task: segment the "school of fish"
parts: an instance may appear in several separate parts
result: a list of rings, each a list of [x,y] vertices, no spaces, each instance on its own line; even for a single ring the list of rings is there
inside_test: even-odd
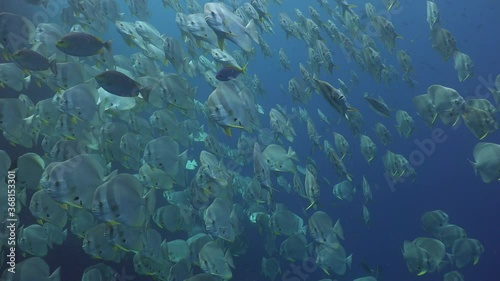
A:
[[[322,194],[329,193],[347,204],[356,198],[358,189],[362,190],[364,200],[358,214],[369,228],[372,223],[369,207],[373,197],[369,177],[355,178],[351,157],[353,149],[359,149],[367,163],[382,163],[389,178],[395,181],[417,178],[417,171],[403,155],[383,148],[396,141],[389,128],[393,125],[403,141],[411,137],[418,121],[432,128],[437,118],[447,127],[462,122],[480,142],[474,147],[470,161],[474,172],[486,183],[500,181],[500,144],[483,140],[498,128],[497,114],[500,97],[500,74],[490,91],[494,99],[466,99],[456,90],[444,85],[428,85],[427,93],[411,97],[418,119],[408,111],[389,107],[382,96],[373,93],[355,94],[355,88],[360,82],[356,71],[366,73],[377,82],[389,85],[400,79],[411,87],[416,87],[410,52],[397,48],[397,41],[404,40],[390,20],[376,10],[390,11],[401,6],[398,0],[386,0],[357,7],[342,0],[309,2],[308,11],[294,10],[295,14],[268,12],[286,4],[279,0],[222,1],[202,3],[196,0],[162,0],[164,7],[175,19],[181,38],[172,37],[171,31],[149,23],[153,13],[148,0],[61,0],[63,7],[59,23],[48,22],[35,25],[27,17],[0,11],[0,86],[19,92],[19,98],[0,98],[0,128],[7,143],[34,150],[12,160],[7,146],[0,150],[0,178],[5,178],[14,161],[17,177],[18,215],[25,211],[34,218],[32,224],[23,223],[18,231],[17,248],[26,258],[17,265],[18,274],[2,273],[0,281],[64,280],[64,267],[51,271],[44,259],[54,245],[63,245],[70,234],[80,239],[84,253],[98,260],[83,272],[81,280],[114,280],[118,272],[99,260],[117,263],[132,258],[136,275],[151,276],[154,280],[185,281],[231,280],[235,269],[245,267],[232,258],[245,254],[248,246],[246,234],[249,229],[258,230],[266,255],[261,260],[262,279],[274,281],[282,272],[280,262],[304,261],[311,258],[324,272],[325,280],[333,280],[350,270],[353,263],[352,250],[341,245],[346,238],[340,220],[322,210]],[[402,255],[412,275],[441,274],[445,281],[464,280],[459,270],[470,264],[476,264],[485,249],[479,240],[467,237],[464,229],[449,222],[445,211],[435,210],[422,215],[422,228],[434,237],[420,237],[403,242]],[[444,61],[451,58],[460,83],[474,76],[472,58],[458,50],[454,35],[442,27],[437,2],[427,0],[426,9],[432,47]],[[268,94],[258,74],[249,75],[257,49],[269,60],[276,60],[286,73],[296,69],[300,76],[292,77],[282,91],[296,106],[289,110],[279,104],[266,108],[262,104]],[[268,45],[265,37],[284,32],[288,43],[306,44],[308,60],[294,65],[292,54]],[[350,82],[334,79],[337,68],[333,45],[338,46],[359,68],[350,71]],[[353,101],[364,103],[379,115],[375,127],[366,131],[362,114]],[[323,154],[332,164],[328,167],[319,167],[313,158],[295,152],[303,144],[309,141],[311,155]],[[116,32],[134,54],[126,55],[117,51],[116,43],[101,37],[105,32]],[[302,213],[280,202],[283,191],[296,196],[303,202]],[[322,136],[318,119],[325,126],[349,126],[353,136],[345,136],[336,131]],[[25,95],[26,90],[33,85],[50,89],[54,94],[46,99]],[[311,98],[321,100],[331,107],[329,112],[306,109]],[[361,263],[367,275],[354,281],[376,281],[380,272]],[[52,0],[24,0],[22,4],[45,10]],[[198,77],[210,86],[211,92],[202,94],[194,82]],[[7,199],[2,196],[1,222],[7,218]],[[400,66],[385,64],[385,53],[395,57]],[[338,180],[332,184],[321,172],[333,171]],[[298,126],[307,131],[307,137],[296,142]],[[169,233],[182,233],[183,239],[167,239]],[[7,183],[1,180],[0,194],[7,194]],[[368,33],[361,21],[367,21],[375,35]],[[1,233],[0,246],[7,245],[7,236]],[[225,140],[235,138],[238,143],[230,145]]]

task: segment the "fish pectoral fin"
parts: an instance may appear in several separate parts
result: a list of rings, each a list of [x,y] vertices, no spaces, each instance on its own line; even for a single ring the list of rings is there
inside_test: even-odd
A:
[[[231,128],[244,129],[245,129],[245,127],[238,125],[227,125]]]
[[[305,209],[306,211],[315,205],[317,203],[314,201],[312,202],[311,202],[309,206]]]
[[[490,132],[486,132],[484,135],[479,138],[479,140],[483,140],[489,133]]]
[[[122,250],[126,252],[130,252],[130,250],[123,247],[124,246],[118,245],[115,244],[113,248],[114,251]]]

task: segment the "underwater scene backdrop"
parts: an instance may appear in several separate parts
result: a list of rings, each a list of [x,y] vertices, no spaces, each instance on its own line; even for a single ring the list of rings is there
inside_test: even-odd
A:
[[[191,0],[1,0],[0,7],[0,174],[1,221],[1,280],[37,281],[42,280],[197,280],[359,280],[498,280],[500,275],[499,236],[500,135],[497,121],[500,98],[498,1],[330,0],[230,0],[215,2]]]

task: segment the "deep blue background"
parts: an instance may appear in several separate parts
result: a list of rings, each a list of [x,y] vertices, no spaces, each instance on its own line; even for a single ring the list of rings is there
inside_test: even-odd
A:
[[[415,111],[411,98],[424,93],[431,84],[439,84],[456,89],[464,98],[485,97],[494,102],[486,90],[499,72],[499,54],[500,38],[497,31],[500,26],[498,4],[495,0],[469,1],[436,1],[440,11],[442,26],[452,32],[456,39],[459,50],[469,55],[474,63],[475,76],[462,83],[458,82],[452,59],[444,63],[431,46],[430,31],[426,21],[426,1],[401,1],[401,6],[388,13],[384,10],[380,0],[372,1],[379,14],[386,15],[393,23],[398,33],[405,38],[397,41],[396,50],[403,49],[411,55],[415,72],[416,88],[410,88],[402,81],[397,81],[388,86],[376,82],[343,54],[341,48],[326,40],[334,55],[337,66],[332,75],[322,73],[321,78],[338,87],[337,77],[349,84],[350,70],[357,72],[360,82],[358,86],[352,86],[348,101],[363,114],[365,122],[363,133],[371,137],[378,146],[378,156],[369,166],[359,152],[359,139],[353,136],[344,119],[338,124],[339,115],[315,94],[308,105],[292,104],[292,99],[280,93],[280,84],[287,88],[289,78],[300,76],[298,63],[307,64],[306,43],[293,38],[287,40],[278,23],[278,12],[287,12],[292,19],[296,19],[294,9],[298,8],[309,18],[308,4],[318,10],[326,22],[327,16],[315,1],[285,1],[282,6],[271,3],[270,13],[275,24],[275,34],[262,34],[273,50],[274,57],[265,59],[256,44],[257,56],[248,66],[248,75],[257,74],[266,89],[267,97],[257,99],[267,113],[261,117],[262,127],[268,127],[269,121],[267,112],[278,103],[288,108],[300,106],[307,109],[314,120],[319,134],[333,143],[331,132],[336,131],[344,135],[351,144],[352,157],[345,160],[346,167],[354,176],[354,182],[359,188],[354,202],[341,202],[332,195],[331,188],[321,179],[325,177],[334,184],[338,182],[332,166],[321,150],[310,153],[312,145],[308,138],[305,124],[294,120],[294,125],[298,136],[293,145],[301,160],[300,165],[305,166],[305,157],[310,156],[317,162],[320,182],[322,186],[321,209],[329,213],[334,220],[340,217],[347,237],[343,244],[347,253],[353,253],[353,269],[338,280],[351,280],[364,275],[359,263],[362,259],[369,264],[382,266],[385,280],[441,280],[444,272],[427,274],[418,278],[409,273],[401,254],[403,241],[427,235],[420,226],[420,216],[426,211],[441,209],[448,213],[451,222],[464,228],[469,237],[479,239],[486,249],[477,266],[469,265],[460,270],[467,280],[498,280],[500,273],[499,239],[500,187],[498,182],[485,184],[475,175],[467,159],[472,159],[472,149],[478,141],[463,124],[452,128],[441,124],[438,120],[433,128],[427,128]],[[416,180],[397,184],[392,190],[385,179],[382,158],[387,149],[403,155],[411,160],[410,156],[422,150],[415,143],[430,138],[434,128],[444,129],[446,141],[436,145],[434,150],[415,166],[417,174]],[[71,235],[63,246],[55,247],[46,259],[52,269],[62,265],[63,280],[80,280],[83,269],[97,262],[82,252],[80,240]],[[408,139],[400,138],[394,127],[394,115],[388,120],[372,112],[362,97],[365,92],[382,96],[390,108],[407,110],[415,121],[416,129]],[[262,237],[251,227],[246,234],[250,246],[245,256],[235,258],[234,280],[260,280],[260,261],[264,254]],[[180,38],[173,9],[164,9],[160,1],[150,1],[152,16],[150,21],[162,33]],[[374,194],[374,201],[368,204],[373,223],[369,228],[362,222],[362,205],[361,182],[363,174],[370,183]],[[127,47],[111,23],[108,32],[99,36],[113,40],[113,53],[131,55],[139,50]],[[3,0],[0,10],[21,13],[28,17],[43,9],[25,4],[21,1]],[[308,205],[305,199],[282,192],[277,197],[277,202],[284,203],[308,222],[301,209]],[[393,134],[393,142],[385,147],[377,139],[372,128],[376,121],[383,123]],[[190,79],[198,88],[196,99],[204,102],[211,91],[203,78]],[[373,37],[386,65],[392,64],[399,70],[395,54],[385,50],[379,40]],[[54,94],[44,88],[37,88],[33,83],[27,93],[35,102]],[[283,47],[292,63],[293,71],[283,72],[278,59],[278,49]],[[0,136],[0,149],[7,150],[13,159],[28,151],[20,147],[12,147]],[[328,126],[320,121],[316,112],[317,107],[336,121]],[[216,134],[219,139],[234,147],[240,132],[235,132],[231,140],[222,133]],[[306,280],[318,280],[327,277],[320,268],[307,275]],[[500,132],[485,137],[484,141],[500,143]],[[364,1],[351,1],[359,7],[354,9],[361,17],[364,13]],[[15,97],[17,93],[0,88],[0,97]],[[133,273],[130,257],[123,262],[129,274]],[[125,4],[121,3],[122,10],[126,15],[125,20],[133,21]],[[291,268],[287,262],[282,262],[282,273]],[[60,22],[58,17],[47,17],[49,22]],[[242,171],[248,176],[252,170],[251,165]],[[150,278],[137,276],[134,280],[150,280]],[[164,72],[173,72],[172,67],[164,67]],[[111,264],[120,272],[122,265]],[[197,152],[191,154],[189,158],[198,158]],[[164,238],[173,239],[172,235],[165,234]],[[31,218],[24,216],[27,225]],[[282,238],[277,239],[277,249]]]

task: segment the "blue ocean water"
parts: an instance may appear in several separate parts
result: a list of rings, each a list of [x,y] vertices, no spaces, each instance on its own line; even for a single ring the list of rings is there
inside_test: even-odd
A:
[[[386,12],[380,0],[372,0],[378,13],[390,19],[403,39],[397,39],[396,50],[406,50],[412,57],[416,86],[411,88],[401,80],[394,81],[389,86],[377,82],[352,61],[340,47],[327,40],[327,45],[334,54],[334,61],[338,66],[330,76],[323,71],[319,78],[336,85],[338,79],[349,82],[351,69],[357,73],[360,83],[350,86],[349,102],[364,115],[364,126],[362,133],[372,137],[378,146],[377,158],[368,165],[359,151],[359,139],[354,136],[345,120],[338,121],[341,117],[318,95],[313,94],[312,100],[306,105],[293,103],[290,96],[281,92],[280,85],[286,87],[290,78],[300,76],[299,63],[305,64],[308,60],[305,42],[293,38],[287,39],[278,24],[277,13],[286,12],[294,20],[296,7],[308,16],[307,8],[310,4],[326,18],[316,1],[284,1],[282,5],[270,4],[270,14],[275,24],[275,34],[261,34],[274,52],[274,57],[265,58],[256,44],[256,58],[249,62],[247,75],[259,77],[267,93],[265,97],[256,98],[267,114],[261,116],[262,127],[268,127],[269,119],[267,112],[278,103],[289,109],[300,106],[308,110],[322,139],[333,141],[332,132],[338,132],[345,136],[351,145],[351,157],[344,161],[359,191],[353,202],[342,202],[335,197],[323,177],[335,184],[340,181],[323,151],[313,150],[304,122],[293,121],[298,136],[292,145],[304,165],[306,156],[316,160],[321,187],[320,209],[328,213],[334,220],[340,217],[347,239],[342,243],[348,254],[353,253],[353,267],[344,276],[334,276],[339,280],[350,280],[366,275],[359,264],[363,260],[373,267],[381,265],[384,280],[442,280],[442,272],[417,277],[409,272],[401,253],[403,241],[429,235],[420,227],[420,217],[424,212],[440,209],[449,214],[450,222],[465,228],[468,237],[479,239],[486,249],[477,265],[469,265],[460,270],[467,280],[500,280],[500,225],[499,182],[484,184],[474,172],[468,160],[472,159],[472,150],[478,141],[462,122],[453,127],[443,125],[438,120],[432,128],[427,127],[417,114],[410,98],[425,93],[430,85],[437,84],[456,89],[464,98],[487,98],[493,102],[487,87],[493,87],[500,65],[498,29],[500,25],[498,2],[493,0],[475,1],[436,1],[440,11],[442,25],[456,37],[458,49],[472,57],[475,76],[459,83],[452,59],[444,63],[431,45],[429,28],[426,22],[426,1],[400,1],[400,7]],[[62,267],[62,280],[79,280],[85,268],[100,261],[93,260],[81,250],[81,241],[70,234],[63,246],[55,246],[45,258],[51,268]],[[264,280],[260,273],[260,260],[265,255],[262,236],[253,227],[245,233],[249,246],[246,254],[235,258],[234,280]],[[386,119],[375,113],[362,98],[365,92],[382,96],[390,108],[406,110],[414,119],[416,128],[408,139],[398,137],[394,118]],[[405,156],[415,168],[417,174],[415,181],[393,182],[386,177],[382,157],[387,149]],[[281,259],[282,273],[278,280],[317,280],[330,277],[314,264],[292,263]],[[180,38],[180,34],[175,22],[175,12],[170,8],[165,9],[160,1],[150,1],[151,23],[163,34]],[[374,200],[369,205],[372,223],[368,228],[362,221],[361,179],[365,176],[373,188]],[[280,192],[275,202],[283,203],[306,220],[314,212],[308,209],[306,217],[302,211],[308,204],[306,199]],[[29,18],[44,8],[30,6],[21,1],[3,0],[0,10],[22,14]],[[130,55],[138,51],[127,46],[111,24],[109,31],[100,37],[113,41],[113,54]],[[393,135],[393,142],[386,146],[377,141],[372,127],[378,121],[386,125]],[[202,77],[188,78],[192,85],[198,86],[196,99],[204,102],[212,90]],[[135,274],[130,254],[121,264],[107,263],[120,272],[123,268],[138,281],[153,279]],[[14,159],[26,152],[41,150],[11,146],[4,138],[0,138],[0,147]],[[384,62],[400,70],[395,54],[388,52],[372,33]],[[36,101],[53,96],[48,88],[38,88],[32,83],[26,93]],[[292,72],[285,72],[278,60],[278,48],[284,49],[292,63]],[[233,137],[229,138],[221,132],[215,133],[219,140],[235,148],[240,131],[233,131]],[[318,108],[334,120],[329,126],[320,121],[316,112]],[[126,21],[135,21],[123,1],[119,1]],[[482,141],[500,143],[500,135],[497,130]],[[352,0],[356,12],[361,15],[365,1]],[[16,97],[19,93],[6,89],[0,89],[1,97]],[[443,132],[443,142],[432,141],[433,132]],[[47,16],[47,22],[60,22],[58,16]],[[247,175],[253,173],[250,165],[241,171]],[[178,235],[164,234],[166,239],[175,239]],[[165,72],[174,72],[173,67],[163,67]],[[28,214],[20,219],[32,220]],[[193,153],[189,158],[196,158],[199,154]],[[194,272],[201,272],[196,266]]]

